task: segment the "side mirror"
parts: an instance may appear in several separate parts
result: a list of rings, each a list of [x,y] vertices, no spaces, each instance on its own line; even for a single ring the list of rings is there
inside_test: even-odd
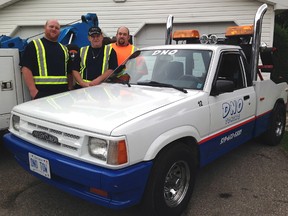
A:
[[[210,96],[216,96],[223,93],[232,92],[234,91],[234,82],[230,80],[217,80],[213,86],[211,92]]]

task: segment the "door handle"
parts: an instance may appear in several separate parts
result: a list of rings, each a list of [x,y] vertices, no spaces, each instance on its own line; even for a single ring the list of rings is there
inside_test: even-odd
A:
[[[251,96],[248,95],[244,96],[244,100],[248,100],[250,97]]]
[[[1,82],[1,90],[4,91],[9,91],[13,90],[13,87],[12,80],[8,81],[4,81],[6,82],[2,81]]]

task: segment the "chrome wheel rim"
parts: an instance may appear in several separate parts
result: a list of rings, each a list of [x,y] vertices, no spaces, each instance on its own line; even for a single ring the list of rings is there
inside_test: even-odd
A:
[[[276,122],[275,133],[277,137],[281,136],[283,132],[284,126],[284,119],[282,114],[280,113],[279,112],[276,118]]]
[[[175,207],[179,205],[185,197],[186,194],[189,187],[190,177],[190,170],[188,165],[187,162],[183,161],[178,161],[172,165],[167,174],[165,179],[164,190],[164,197],[166,204],[170,207]]]

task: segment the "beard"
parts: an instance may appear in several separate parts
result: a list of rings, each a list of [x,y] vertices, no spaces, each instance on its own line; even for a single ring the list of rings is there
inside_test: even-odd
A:
[[[59,34],[55,33],[51,32],[53,33],[49,32],[47,32],[45,35],[48,40],[56,42],[58,39]]]
[[[118,41],[118,44],[121,45],[125,45],[125,40],[120,38]]]

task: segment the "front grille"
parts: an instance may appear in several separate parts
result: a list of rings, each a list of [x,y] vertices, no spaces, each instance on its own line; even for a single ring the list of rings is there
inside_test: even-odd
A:
[[[46,127],[44,126],[29,122],[27,122],[28,127],[23,127],[23,131],[27,132],[27,135],[32,139],[37,140],[37,143],[41,144],[41,146],[47,146],[51,148],[53,143],[54,144],[57,142],[54,139],[52,144],[50,140],[45,140],[46,137],[50,138],[55,136],[58,140],[57,144],[58,145],[53,145],[53,147],[67,152],[67,149],[69,152],[80,153],[81,151],[80,147],[81,149],[83,138],[82,140],[80,136],[74,134],[65,132],[58,129]],[[35,132],[37,132],[38,130],[41,134],[41,131],[51,135],[51,137],[49,135],[45,136],[35,136]],[[34,130],[34,134],[33,136],[33,132]]]
[[[64,144],[62,146],[65,148],[70,149],[74,151],[77,151],[77,148]]]
[[[56,134],[60,135],[61,133],[62,135],[62,132],[58,130],[50,129],[50,132]]]
[[[28,122],[28,126],[31,127],[37,128],[36,127],[38,126],[36,124]]]
[[[38,125],[38,129],[45,131],[49,131],[49,129],[47,127],[39,126]]]
[[[80,137],[76,135],[67,133],[64,133],[63,136],[76,140],[80,139]]]

